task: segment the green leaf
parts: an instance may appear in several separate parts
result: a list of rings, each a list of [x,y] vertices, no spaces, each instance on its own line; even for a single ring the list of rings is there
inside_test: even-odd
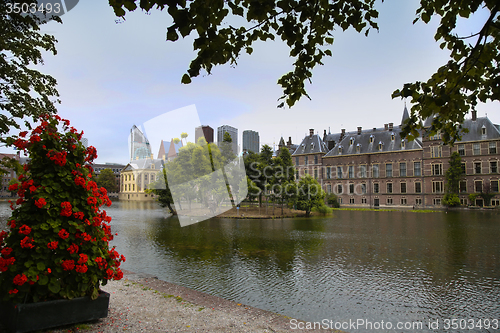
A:
[[[174,41],[178,40],[179,37],[174,27],[169,27],[167,30],[167,35],[166,40]]]
[[[46,285],[49,281],[49,280],[48,276],[44,275],[40,275],[42,276],[39,276],[39,279],[38,284],[41,285]]]
[[[26,268],[32,267],[31,266],[35,263],[31,260],[28,261],[24,264]]]
[[[45,269],[45,264],[42,262],[38,262],[37,265],[38,270],[40,271],[44,271]]]
[[[61,290],[61,286],[59,281],[57,279],[53,278],[52,278],[49,283],[48,288],[52,293],[57,294]]]
[[[186,84],[187,84],[191,83],[191,79],[189,75],[188,74],[184,74],[181,80],[181,83]]]

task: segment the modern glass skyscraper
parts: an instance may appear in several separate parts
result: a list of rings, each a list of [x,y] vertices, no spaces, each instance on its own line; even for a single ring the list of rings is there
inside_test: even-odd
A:
[[[134,125],[131,129],[130,140],[131,146],[130,144],[131,152],[131,161],[139,159],[153,158],[152,155],[151,148],[150,144],[147,139],[141,131]]]
[[[243,130],[243,135],[242,139],[243,143],[242,149],[247,151],[248,152],[253,151],[251,152],[257,153],[261,150],[259,150],[260,145],[259,138],[259,133],[255,131],[251,130],[245,130],[244,132]]]
[[[232,139],[232,150],[235,155],[238,155],[238,130],[235,128],[231,126],[227,125],[223,125],[217,128],[217,143],[219,147],[222,142],[224,137],[224,133],[227,132],[229,133]]]

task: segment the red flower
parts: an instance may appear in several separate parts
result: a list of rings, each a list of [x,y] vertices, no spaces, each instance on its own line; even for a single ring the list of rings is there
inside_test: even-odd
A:
[[[16,204],[19,205],[23,203],[25,201],[21,198],[20,198],[16,200]]]
[[[13,280],[13,283],[20,286],[27,282],[27,276],[26,278],[25,274],[19,274],[15,276]]]
[[[81,177],[77,176],[75,179],[75,183],[76,185],[85,186],[85,179]]]
[[[119,280],[123,278],[123,273],[119,268],[113,278],[115,280]]]
[[[8,189],[10,191],[16,191],[18,188],[18,183],[13,183],[15,184],[10,185]]]
[[[85,265],[77,265],[76,267],[76,271],[79,273],[86,273],[88,269],[89,268]]]
[[[26,131],[22,131],[24,132],[20,132],[19,135],[19,136],[24,138],[27,134],[29,132]]]
[[[22,234],[26,235],[30,234],[31,230],[31,228],[30,227],[26,225],[22,225],[19,230],[19,233]]]
[[[33,238],[29,238],[27,235],[20,243],[22,248],[34,248],[34,245],[31,243],[34,241]]]
[[[83,264],[87,262],[88,260],[88,256],[85,254],[81,253],[80,255],[79,253],[80,259],[78,260],[78,264]]]
[[[104,261],[102,257],[98,257],[94,259],[96,260],[95,261],[98,265],[99,269],[103,269],[107,267],[107,262]]]
[[[47,268],[47,272],[50,274],[51,273],[51,269],[49,268]]]
[[[84,213],[82,212],[76,212],[72,214],[74,215],[73,216],[78,219],[81,220],[83,220],[84,216]]]
[[[18,290],[16,289],[11,289],[13,290],[9,290],[9,294],[14,294],[18,293]]]
[[[88,197],[87,200],[88,205],[96,205],[97,203],[97,199],[93,197]]]
[[[36,200],[35,201],[35,205],[39,208],[41,208],[46,205],[46,202],[44,198],[40,198]]]
[[[72,216],[72,207],[70,202],[63,202],[61,203],[62,211],[60,213],[61,216],[68,216],[66,217]]]
[[[32,193],[36,191],[37,187],[33,186],[30,186],[29,191],[30,189],[30,193]]]
[[[106,272],[106,279],[108,279],[108,280],[112,278],[114,274],[113,270],[109,269],[107,269]]]
[[[1,244],[6,237],[7,237],[8,233],[5,231],[1,231],[0,234],[0,242]],[[7,225],[11,226],[11,228],[15,228],[15,220],[12,220],[8,222]],[[10,225],[14,224],[14,227],[13,227]]]
[[[8,247],[3,248],[0,252],[1,252],[1,253],[4,257],[8,257],[11,253],[12,252],[12,248]]]
[[[8,268],[9,265],[13,265],[15,261],[15,258],[13,257],[8,258],[10,259],[5,259],[1,257],[0,258],[0,272],[6,272]]]
[[[79,249],[79,247],[75,244],[74,243],[66,250],[69,252],[71,253],[69,254],[77,253]]]
[[[49,243],[48,242],[47,246],[49,249],[54,250],[56,249],[58,245],[58,241],[53,241]]]
[[[61,229],[58,234],[60,238],[62,238],[64,240],[68,238],[69,237],[69,233],[64,229]]]
[[[69,271],[69,270],[73,270],[75,266],[74,260],[63,260],[61,264],[64,270]]]

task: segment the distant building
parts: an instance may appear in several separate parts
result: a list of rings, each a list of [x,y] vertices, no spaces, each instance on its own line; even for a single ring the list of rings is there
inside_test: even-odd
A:
[[[130,140],[130,148],[131,146],[130,159],[131,161],[135,160],[153,158],[152,152],[151,151],[151,147],[149,142],[142,132],[134,125],[131,129]]]
[[[6,171],[6,173],[2,174],[0,174],[0,197],[7,197],[16,196],[17,194],[9,192],[8,190],[9,184],[13,179],[17,179],[18,176],[15,170],[3,167]],[[20,161],[20,153],[19,150],[17,154],[8,154],[0,153],[0,161],[4,158],[13,158],[17,160],[18,161]]]
[[[242,139],[243,143],[242,147],[243,151],[258,153],[260,150],[259,133],[255,131],[251,130],[246,130],[244,131],[243,132]]]
[[[278,145],[279,148],[278,151],[285,147],[289,149],[291,155],[292,154],[293,154],[297,148],[299,146],[297,145],[292,143],[291,137],[289,137],[289,139],[285,145],[285,143],[283,137],[281,137],[281,138]]]
[[[118,189],[120,189],[120,174],[121,170],[126,166],[122,164],[109,163],[105,163],[103,164],[93,164],[92,166],[94,170],[94,172],[97,178],[99,176],[101,171],[105,169],[111,169],[113,172],[115,176],[115,182],[117,186]]]
[[[219,147],[223,141],[224,135],[227,131],[231,137],[232,141],[232,150],[235,155],[238,155],[238,130],[235,128],[231,126],[227,125],[223,125],[217,128],[217,143]]]
[[[214,141],[214,129],[207,125],[201,125],[203,126],[196,127],[195,130],[195,143],[197,143],[200,137],[204,137],[208,144],[209,143],[213,143]]]
[[[88,138],[82,138],[81,142],[82,142],[83,145],[86,149],[88,146]]]
[[[120,187],[119,200],[137,201],[150,201],[155,199],[155,195],[151,194],[145,193],[145,189],[147,189],[149,184],[156,181],[156,176],[161,170],[164,164],[164,160],[154,159],[142,159],[138,160],[132,161],[120,171]]]
[[[171,161],[172,160],[176,157],[180,148],[183,147],[182,141],[179,141],[179,143],[175,144],[172,139],[171,141],[161,141],[161,142],[158,154],[158,159]]]

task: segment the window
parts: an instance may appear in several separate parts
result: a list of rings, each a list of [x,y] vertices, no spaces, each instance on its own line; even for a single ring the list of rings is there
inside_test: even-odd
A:
[[[343,190],[343,188],[341,184],[338,184],[337,187],[337,192],[338,194],[342,194]]]
[[[465,156],[465,145],[463,144],[459,144],[458,147],[458,152],[460,156]]]
[[[378,178],[379,176],[379,164],[374,164],[373,167],[373,178]]]
[[[415,203],[418,207],[418,205],[422,205],[422,199],[421,198],[417,198],[415,199]]]
[[[400,162],[400,177],[406,177],[407,173],[406,172],[406,162],[402,162],[401,164]]]
[[[342,146],[339,146],[338,150],[338,154],[341,155],[342,153]]]
[[[459,184],[459,192],[463,193],[466,192],[467,192],[467,182],[465,181],[460,181]]]
[[[374,183],[373,186],[373,192],[375,193],[379,193],[379,183]]]
[[[497,161],[490,161],[490,173],[497,173],[498,171],[497,165]]]
[[[468,202],[469,201],[465,198],[460,198],[460,204],[463,206],[467,206]]]
[[[331,179],[331,167],[327,167],[326,170],[326,177],[327,179]]]
[[[349,185],[349,194],[354,194],[354,185],[355,184],[351,183]]]
[[[318,156],[314,156],[314,164],[318,164]]]
[[[330,194],[332,190],[332,188],[331,184],[327,184],[327,193],[329,193]]]
[[[482,181],[480,180],[476,180],[474,184],[475,188],[475,192],[482,192]]]
[[[414,176],[421,176],[421,162],[414,162]]]
[[[441,204],[441,198],[434,198],[433,200],[433,204],[436,206],[440,206]]]
[[[360,178],[366,178],[366,165],[360,165]]]
[[[369,143],[373,143],[374,139],[374,137],[372,134],[369,139]]]
[[[407,199],[405,198],[401,198],[401,205],[407,205]]]
[[[391,198],[387,198],[387,205],[389,205],[393,204],[393,199]]]
[[[354,197],[350,197],[349,202],[350,204],[354,204],[355,202]]]
[[[432,193],[443,193],[444,190],[443,181],[433,181],[432,184],[433,186]]]
[[[316,169],[314,169],[314,178],[317,179],[318,177],[318,170]]]
[[[490,183],[490,188],[491,192],[499,192],[499,181],[497,180],[491,180]]]
[[[391,141],[395,141],[395,134],[393,133],[391,133]]]
[[[431,158],[438,158],[442,157],[442,146],[440,145],[436,146],[431,146]]]
[[[462,174],[465,175],[466,173],[466,163],[464,162],[461,163]]]
[[[415,193],[422,193],[422,189],[421,184],[420,182],[416,182],[415,185]]]
[[[339,179],[343,178],[342,171],[342,167],[338,166],[337,169],[337,178],[339,178]]]
[[[360,144],[357,144],[356,149],[356,153],[358,153],[359,155],[361,146]]]
[[[442,169],[442,164],[432,164],[432,175],[441,175],[443,174]]]
[[[305,168],[307,169],[304,169],[304,174],[309,174],[309,169]]]
[[[349,142],[351,146],[352,144],[353,146],[354,140],[354,139],[355,138],[351,137]]]
[[[473,155],[480,155],[480,143],[474,143],[473,146]]]
[[[481,162],[474,162],[474,169],[476,174],[480,174],[481,172]]]
[[[299,170],[296,170],[296,179],[299,179]]]
[[[366,183],[362,183],[361,186],[361,190],[362,194],[366,194],[367,190],[366,191],[367,186],[366,188]]]
[[[348,166],[348,178],[354,178],[354,166],[350,165],[352,166]]]
[[[361,200],[362,205],[363,204],[367,204],[367,198],[363,197]]]
[[[392,163],[387,163],[386,166],[386,177],[392,177]]]
[[[383,143],[381,142],[380,141],[378,147],[379,151],[382,151],[383,147]]]
[[[486,135],[487,131],[486,132],[486,128],[483,124],[481,131],[482,129],[482,134],[483,136]]]
[[[295,159],[295,160],[296,163],[295,163],[298,167],[299,163],[299,159],[298,155]]]
[[[387,193],[393,193],[393,185],[394,184],[390,183],[385,184],[388,186],[386,186],[387,188]]]
[[[500,206],[500,200],[498,199],[492,199],[491,201],[491,205],[494,206]]]
[[[405,149],[405,140],[402,140],[401,143],[401,149]]]
[[[400,194],[401,193],[404,193],[402,194],[406,193],[406,183],[402,183],[400,184],[401,190]]]
[[[496,142],[489,142],[489,154],[496,154],[497,151],[496,146]]]
[[[308,156],[304,156],[304,164],[307,165],[308,165]]]

